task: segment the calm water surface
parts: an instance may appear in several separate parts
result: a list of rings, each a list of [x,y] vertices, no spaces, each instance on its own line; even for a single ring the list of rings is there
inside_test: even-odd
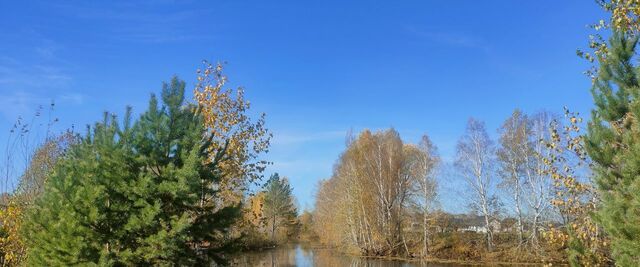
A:
[[[431,263],[409,262],[389,260],[371,259],[367,259],[359,257],[346,255],[332,249],[320,248],[296,244],[283,246],[273,249],[256,252],[244,253],[236,257],[233,266],[323,266],[331,267],[335,266],[372,267],[463,267],[472,265]]]

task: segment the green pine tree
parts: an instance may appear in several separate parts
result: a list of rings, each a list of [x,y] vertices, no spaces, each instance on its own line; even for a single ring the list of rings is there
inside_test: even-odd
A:
[[[208,148],[212,139],[206,132],[195,106],[187,104],[184,99],[184,83],[174,77],[170,83],[163,85],[160,105],[155,95],[151,97],[148,110],[132,125],[130,108],[121,127],[114,115],[106,115],[102,122],[96,124],[56,167],[43,196],[36,204],[27,221],[25,230],[31,249],[29,255],[30,265],[51,266],[85,265],[90,266],[190,266],[224,262],[224,254],[230,250],[233,243],[228,239],[228,229],[239,215],[239,206],[221,207],[216,186],[221,176],[219,165],[225,158],[225,149],[211,152]]]
[[[263,210],[265,222],[270,226],[272,242],[276,240],[276,234],[279,226],[289,226],[296,216],[297,212],[292,193],[292,189],[286,179],[282,178],[275,172],[269,179],[265,185],[264,194],[265,192]]]
[[[594,178],[602,202],[595,216],[596,221],[604,228],[611,240],[612,256],[618,266],[636,266],[640,260],[640,120],[640,88],[638,67],[633,64],[638,39],[621,33],[615,33],[610,40],[609,53],[599,61],[599,71],[592,90],[596,107],[592,112],[592,119],[588,126],[588,132],[585,138],[587,151],[594,164]]]

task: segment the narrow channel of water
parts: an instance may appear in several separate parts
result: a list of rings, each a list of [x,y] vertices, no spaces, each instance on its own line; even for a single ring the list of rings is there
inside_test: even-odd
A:
[[[396,260],[370,259],[354,256],[345,255],[336,250],[302,245],[303,244],[292,244],[258,252],[250,252],[244,253],[235,257],[233,266],[276,266],[280,267],[299,266],[308,266],[331,267],[336,266],[365,267],[463,267],[472,265],[455,264],[409,262]]]

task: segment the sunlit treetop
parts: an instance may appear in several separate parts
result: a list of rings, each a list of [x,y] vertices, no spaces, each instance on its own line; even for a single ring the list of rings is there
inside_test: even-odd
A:
[[[247,113],[250,107],[250,102],[244,99],[244,92],[242,88],[234,90],[224,88],[228,78],[223,74],[223,64],[214,64],[204,61],[204,67],[198,71],[198,82],[194,91],[194,95],[197,102],[199,111],[203,115],[206,128],[213,138],[210,148],[214,155],[219,151],[225,150],[225,158],[220,160],[224,176],[221,183],[222,190],[227,199],[233,201],[239,201],[243,190],[251,183],[256,182],[262,177],[262,173],[269,162],[258,159],[259,155],[268,151],[269,146],[272,135],[265,125],[265,116],[264,112],[257,120],[253,121]]]
[[[606,39],[603,35],[603,31],[610,31],[623,33],[629,36],[636,36],[640,31],[640,0],[595,0],[606,13],[607,17],[599,20],[596,24],[588,25],[595,31],[589,37],[589,51],[578,49],[577,55],[591,62],[597,61],[601,62],[607,59],[608,47]],[[593,66],[585,72],[593,81],[597,75],[597,68]]]

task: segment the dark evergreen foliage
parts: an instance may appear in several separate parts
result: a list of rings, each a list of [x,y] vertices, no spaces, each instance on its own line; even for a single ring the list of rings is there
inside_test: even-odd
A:
[[[275,240],[276,231],[279,226],[289,226],[297,215],[297,210],[294,204],[292,189],[288,182],[280,177],[278,173],[274,173],[266,183],[264,191],[265,195],[264,200],[264,216],[267,221],[266,223],[271,226],[271,236],[272,240]]]
[[[96,123],[81,140],[56,167],[43,196],[31,212],[24,229],[30,246],[29,264],[33,266],[64,266],[75,265],[100,266],[190,266],[224,262],[224,254],[232,248],[227,231],[239,215],[239,207],[221,207],[216,185],[221,176],[219,165],[225,158],[225,150],[209,152],[209,138],[195,107],[184,101],[184,82],[174,77],[169,84],[162,85],[161,104],[155,96],[151,97],[148,110],[135,122],[131,122],[131,108],[127,112],[121,126],[114,115],[106,114],[102,122]]]
[[[640,260],[640,125],[640,88],[638,68],[633,62],[638,39],[621,33],[615,33],[610,40],[609,51],[605,59],[600,60],[599,72],[592,91],[596,107],[593,111],[586,138],[587,151],[594,163],[594,179],[601,197],[602,201],[595,218],[604,229],[611,239],[612,255],[618,266],[636,266]]]

